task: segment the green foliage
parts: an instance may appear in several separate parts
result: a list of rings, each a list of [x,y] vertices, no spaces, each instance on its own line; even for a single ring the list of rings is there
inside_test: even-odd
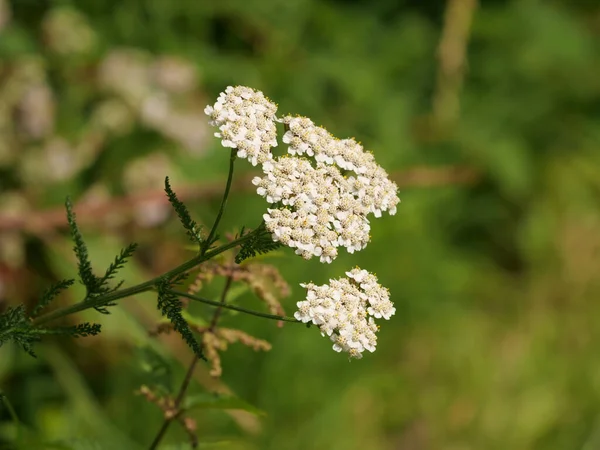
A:
[[[59,443],[52,444],[53,446],[44,447],[44,449],[53,450],[108,450],[118,448],[122,448],[123,442],[110,436],[103,436],[100,438],[85,438],[83,437],[74,439],[64,440]],[[128,447],[128,450],[137,450],[141,447]]]
[[[165,177],[165,191],[169,201],[175,211],[189,238],[193,242],[197,243],[200,248],[203,244],[203,239],[201,235],[201,228],[191,217],[187,208],[177,197],[175,193],[172,189],[169,182],[169,177]]]
[[[38,333],[32,329],[26,314],[24,305],[20,305],[16,307],[9,307],[0,317],[0,346],[4,345],[9,339],[22,347],[24,351],[35,357],[32,347],[33,343],[39,340]]]
[[[144,383],[160,395],[168,395],[172,393],[173,389],[173,376],[170,363],[164,357],[149,345],[138,348],[136,352],[137,359],[144,374]]]
[[[93,274],[87,247],[78,227],[70,198],[67,198],[65,204],[67,212],[67,218],[71,233],[71,237],[74,242],[74,250],[78,263],[78,270],[81,283],[85,285],[86,289],[86,296],[84,301],[88,301],[99,296],[108,294],[119,289],[123,282],[122,281],[111,287],[109,283],[116,275],[119,270],[123,268],[128,259],[132,256],[137,247],[137,243],[131,243],[118,254],[105,272],[104,276],[100,277]],[[110,314],[106,307],[116,305],[112,302],[104,305],[95,307],[97,311],[103,314]]]
[[[238,397],[231,395],[215,393],[203,393],[199,394],[188,395],[183,403],[183,409],[187,411],[197,409],[211,409],[234,410],[242,410],[258,416],[264,416],[265,412],[257,408]]]
[[[46,334],[50,334],[65,335],[76,338],[81,337],[95,336],[101,332],[101,325],[96,323],[90,323],[86,322],[73,326],[58,327],[48,328],[37,328],[36,331],[39,335]]]
[[[278,242],[274,242],[270,234],[266,229],[264,222],[262,222],[258,229],[254,231],[252,237],[243,243],[238,253],[235,258],[235,262],[239,264],[248,259],[259,255],[268,253],[283,246]],[[244,227],[238,236],[244,236],[245,230]]]
[[[161,450],[203,450],[201,449],[210,450],[236,450],[245,447],[239,447],[242,445],[241,441],[238,441],[230,439],[224,440],[219,440],[203,442],[199,442],[197,446],[192,447],[192,445],[188,443],[166,444],[168,445],[161,446]]]
[[[157,308],[161,311],[162,315],[169,319],[173,325],[174,329],[179,333],[187,344],[198,358],[205,359],[200,345],[195,338],[188,324],[182,315],[182,304],[179,298],[169,291],[181,280],[177,279],[173,281],[164,278],[157,286],[158,294],[158,299]]]
[[[16,307],[9,307],[0,317],[0,347],[10,340],[22,347],[24,351],[34,357],[36,356],[33,350],[33,344],[38,341],[42,335],[56,334],[65,335],[76,338],[97,335],[101,330],[100,324],[82,323],[74,326],[46,328],[32,326],[31,320],[27,317],[24,304]]]
[[[31,315],[32,318],[36,317],[39,313],[51,303],[53,299],[57,297],[62,291],[67,289],[72,286],[75,280],[71,279],[62,280],[54,285],[47,289],[38,303],[34,309]]]
[[[114,262],[110,264],[104,276],[100,280],[100,286],[97,292],[101,294],[108,293],[116,290],[123,284],[123,280],[118,283],[115,287],[109,287],[108,282],[114,278],[119,270],[123,268],[127,261],[133,254],[137,248],[137,243],[132,243],[120,251],[119,255],[116,256]]]
[[[74,243],[73,249],[77,260],[79,277],[81,282],[85,285],[87,292],[87,297],[94,294],[99,285],[99,279],[93,274],[88,252],[87,247],[77,225],[76,218],[70,198],[68,196],[65,203],[67,214],[67,219],[69,226],[72,239]]]

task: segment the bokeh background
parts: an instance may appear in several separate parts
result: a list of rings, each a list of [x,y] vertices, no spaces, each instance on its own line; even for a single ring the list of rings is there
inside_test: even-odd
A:
[[[293,290],[283,304],[289,314],[304,292],[297,283],[310,280],[321,284],[357,264],[375,273],[391,291],[398,313],[381,327],[378,350],[357,362],[335,353],[317,330],[228,313],[226,323],[273,343],[266,354],[233,344],[223,355],[223,377],[214,381],[200,364],[190,392],[201,395],[218,390],[237,394],[242,409],[200,408],[194,411],[201,448],[353,450],[600,449],[600,19],[598,0],[417,0],[80,0],[0,0],[0,308],[23,302],[31,306],[50,282],[77,274],[62,207],[66,195],[71,195],[96,268],[100,270],[132,239],[141,247],[123,274],[129,284],[143,281],[180,263],[191,255],[183,233],[160,193],[166,174],[199,221],[210,225],[218,207],[229,156],[212,135],[202,110],[230,83],[257,87],[279,104],[279,112],[305,114],[340,137],[355,136],[376,155],[401,188],[398,213],[373,222],[372,242],[362,253],[340,256],[331,266],[302,260],[289,251],[274,261]],[[35,360],[9,344],[0,348],[0,384],[23,426],[18,428],[5,406],[0,409],[0,439],[7,448],[147,448],[162,422],[162,412],[135,392],[150,376],[147,348],[162,358],[163,375],[177,388],[192,354],[177,336],[147,336],[159,317],[152,295],[124,301],[107,317],[88,311],[78,317],[103,323],[99,338],[43,340]],[[256,226],[265,207],[248,182],[253,168],[241,160],[222,229]],[[162,448],[187,448],[185,431],[174,424]],[[80,299],[79,286],[56,302],[64,305]],[[245,292],[237,301],[252,308],[262,305]],[[204,294],[216,297],[219,281]]]

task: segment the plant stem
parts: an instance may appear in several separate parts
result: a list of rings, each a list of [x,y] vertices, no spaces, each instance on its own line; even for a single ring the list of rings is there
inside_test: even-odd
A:
[[[194,356],[193,359],[188,368],[184,379],[180,388],[179,392],[175,401],[174,409],[177,411],[178,410],[187,390],[197,363],[200,359],[196,356]],[[165,417],[165,419],[149,448],[149,450],[155,450],[158,446],[160,442],[163,438],[170,425],[174,419],[178,416],[178,412],[169,417]]]
[[[168,290],[167,292],[196,301],[209,305],[241,312],[251,315],[259,317],[282,321],[296,323],[303,323],[292,317],[275,315],[251,310],[239,306],[231,305],[227,305],[211,300],[183,292],[172,290]]]
[[[32,321],[33,326],[37,326],[62,317],[81,311],[100,306],[104,306],[116,300],[152,290],[159,281],[165,278],[170,279],[193,268],[198,265],[226,251],[239,245],[249,239],[254,233],[250,233],[210,251],[198,255],[190,260],[171,270],[146,282],[124,289],[58,309],[54,311],[40,316]]]
[[[180,408],[192,378],[196,365],[200,359],[195,355],[189,366],[184,379],[175,400],[174,407],[175,412],[172,416],[166,417],[158,433],[149,448],[149,450],[155,450],[165,434],[173,420],[178,417],[181,412]],[[231,273],[227,278],[221,294],[220,302],[212,302],[220,306],[218,308],[214,313],[209,327],[207,332],[214,332],[222,309],[226,304],[226,297],[233,280]]]
[[[202,248],[201,254],[205,253],[215,237],[217,229],[225,209],[230,190],[232,184],[234,168],[234,163],[236,158],[237,148],[232,148],[230,155],[230,160],[228,176],[224,193],[217,216],[214,222],[207,239],[203,242],[207,245]]]

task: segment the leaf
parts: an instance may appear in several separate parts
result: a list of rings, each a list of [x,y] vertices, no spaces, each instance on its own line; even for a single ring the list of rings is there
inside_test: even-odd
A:
[[[71,237],[74,242],[74,246],[73,249],[78,262],[78,271],[81,282],[85,285],[89,294],[95,292],[100,280],[93,274],[87,247],[79,230],[76,220],[76,216],[73,210],[71,201],[68,196],[65,203],[67,214],[67,219],[71,233]]]
[[[196,243],[201,247],[203,240],[200,233],[201,228],[191,217],[186,207],[177,197],[170,185],[168,176],[165,179],[165,189],[168,199],[178,216],[181,223],[186,230],[187,234],[191,241]]]
[[[126,248],[122,249],[120,253],[115,258],[115,259],[109,266],[101,280],[101,286],[106,286],[107,282],[115,277],[118,271],[124,267],[128,259],[132,256],[135,251],[137,247],[137,243],[130,243]],[[114,287],[112,290],[117,290]],[[111,288],[106,290],[111,291]]]
[[[39,330],[32,328],[25,312],[25,306],[22,304],[16,307],[9,307],[0,317],[0,347],[10,340],[19,345],[29,354],[34,357],[36,356],[32,348],[34,342],[39,341]]]
[[[82,337],[95,336],[101,332],[101,325],[94,323],[85,322],[74,326],[64,327],[42,328],[38,328],[34,330],[40,334],[47,334],[68,335],[75,338]]]
[[[196,316],[190,313],[189,310],[183,310],[182,313],[183,318],[193,327],[196,328],[203,328],[207,326],[208,326],[208,322],[203,318],[198,316]]]
[[[161,313],[170,320],[173,325],[175,330],[180,333],[186,343],[200,359],[205,359],[200,345],[195,338],[187,323],[182,315],[182,304],[177,296],[169,292],[173,283],[166,279],[158,284],[158,301],[157,306]]]
[[[98,277],[93,274],[88,249],[79,230],[76,220],[76,216],[72,208],[72,204],[68,196],[65,204],[67,212],[67,218],[71,232],[71,236],[74,242],[74,250],[78,263],[78,271],[81,282],[86,286],[86,296],[84,301],[88,301],[95,297],[116,291],[121,286],[122,282],[118,283],[116,287],[108,287],[108,281],[114,278],[116,274],[126,263],[127,259],[131,257],[137,246],[134,242],[121,250],[120,254],[116,256],[114,261],[110,264],[103,277]],[[94,309],[103,314],[110,314],[106,307],[115,305],[115,303],[109,303],[102,306],[96,306]]]
[[[235,258],[235,262],[238,264],[242,263],[246,259],[254,257],[258,254],[266,254],[283,246],[278,242],[273,241],[270,233],[266,229],[263,221],[258,229],[254,231],[252,237],[243,243],[238,253]],[[239,236],[243,236],[244,231],[243,229]]]
[[[235,302],[238,298],[247,293],[250,292],[250,286],[245,283],[243,284],[236,284],[231,287],[230,288],[227,294],[227,302],[231,304]],[[229,312],[234,312],[233,310]]]
[[[267,414],[265,412],[251,405],[238,397],[227,395],[223,395],[207,393],[202,393],[200,394],[190,395],[184,400],[183,407],[185,410],[196,409],[212,409],[235,410],[242,410],[258,416],[263,416]]]
[[[72,286],[75,280],[71,279],[66,279],[59,282],[55,284],[46,290],[42,297],[32,312],[31,317],[35,317],[46,307],[50,304],[52,300],[58,296],[62,291],[67,289]]]
[[[165,358],[149,345],[137,348],[138,360],[147,380],[145,384],[149,385],[153,389],[159,390],[161,394],[169,394],[173,392],[172,371],[171,366]]]
[[[33,327],[32,323],[26,315],[24,305],[20,305],[16,308],[10,307],[0,317],[0,347],[5,343],[10,340],[19,345],[31,356],[36,357],[33,351],[33,344],[39,341],[41,335],[56,334],[68,335],[72,337],[84,337],[98,334],[101,328],[100,324],[82,323],[74,326],[49,328]]]

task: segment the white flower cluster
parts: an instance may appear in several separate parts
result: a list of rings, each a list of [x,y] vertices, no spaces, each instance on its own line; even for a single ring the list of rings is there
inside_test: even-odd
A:
[[[397,195],[397,185],[389,179],[386,171],[376,163],[373,154],[365,151],[363,147],[353,139],[336,139],[324,128],[316,126],[309,118],[285,116],[282,121],[288,126],[288,130],[283,137],[283,142],[289,144],[288,153],[292,155],[306,155],[314,157],[317,163],[325,163],[329,165],[335,165],[341,170],[354,172],[354,175],[348,176],[346,188],[359,200],[362,214],[372,213],[377,217],[381,217],[381,213],[388,210],[391,215],[396,214],[396,206],[400,201]]]
[[[388,177],[387,173],[375,162],[372,154],[365,152],[361,145],[352,139],[340,140],[335,138],[324,129],[316,126],[309,118],[287,116],[282,119],[288,129],[283,138],[284,143],[289,144],[288,155],[268,161],[262,165],[265,176],[253,178],[258,194],[266,198],[268,203],[283,205],[278,208],[268,209],[264,217],[266,227],[272,234],[274,240],[296,249],[296,253],[307,259],[317,255],[321,262],[329,263],[338,256],[338,247],[343,246],[351,253],[363,249],[369,241],[370,224],[367,215],[372,213],[379,218],[383,210],[395,214],[398,201],[397,187]],[[342,171],[354,173],[346,176]]]
[[[272,204],[281,203],[282,207],[268,210],[263,216],[267,230],[271,232],[274,240],[296,249],[296,253],[307,259],[318,256],[321,262],[329,263],[338,256],[338,246],[345,246],[350,253],[363,249],[368,244],[370,227],[368,219],[360,213],[359,202],[350,192],[339,187],[347,184],[345,179],[335,167],[318,163],[315,169],[308,160],[294,157],[284,157],[262,164],[266,176],[253,178],[253,183],[258,186],[257,192]]]
[[[382,318],[388,320],[395,312],[395,308],[389,298],[389,291],[378,283],[376,276],[358,267],[345,274],[349,277],[335,280],[330,280],[330,284],[318,286],[312,283],[300,284],[308,290],[306,300],[297,303],[298,310],[294,315],[296,319],[305,323],[311,322],[318,326],[323,336],[327,335],[334,342],[333,349],[337,352],[347,352],[352,357],[360,359],[364,350],[374,352],[376,348],[378,327],[375,322],[375,318]]]
[[[296,253],[307,259],[317,256],[321,262],[330,263],[338,256],[338,247],[345,247],[349,253],[364,249],[370,240],[369,214],[379,217],[386,211],[394,215],[399,201],[396,184],[390,180],[385,170],[375,162],[374,156],[353,139],[337,139],[326,130],[317,126],[308,118],[287,116],[280,119],[276,117],[277,106],[265,97],[262,92],[246,87],[229,87],[220,96],[214,106],[207,106],[204,112],[212,118],[210,124],[219,128],[215,136],[221,138],[223,146],[237,149],[237,156],[248,160],[254,165],[261,164],[263,175],[252,180],[259,195],[272,205],[263,216],[266,229],[271,233],[273,240],[295,249]],[[361,358],[365,350],[372,352],[376,349],[378,328],[374,319],[389,319],[396,312],[387,289],[378,284],[376,276],[358,267],[346,273],[347,278],[333,279],[327,284],[319,286],[312,283],[300,284],[308,290],[306,300],[297,303],[298,309],[294,316],[297,320],[317,325],[322,334],[330,337],[336,352],[347,352],[352,358]],[[276,122],[282,122],[287,129],[282,139],[288,146],[286,155],[274,158],[270,150],[277,145]]]
[[[214,106],[207,106],[204,111],[211,119],[210,124],[219,128],[220,131],[215,133],[216,137],[221,138],[223,147],[238,148],[237,156],[246,159],[254,166],[272,159],[271,148],[277,146],[276,112],[278,106],[265,97],[263,93],[247,87],[239,86],[234,87],[229,86],[219,97]]]

